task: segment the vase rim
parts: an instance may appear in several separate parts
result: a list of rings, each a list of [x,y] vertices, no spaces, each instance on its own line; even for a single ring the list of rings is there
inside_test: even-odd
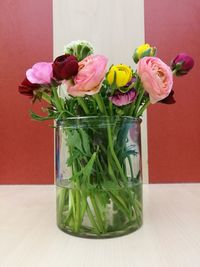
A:
[[[108,118],[113,120],[111,121],[116,121],[116,120],[120,121],[122,119],[126,119],[131,122],[140,124],[142,121],[142,119],[141,118],[137,118],[129,116],[76,116],[74,117],[70,117],[62,119],[56,120],[56,126],[58,126],[58,127],[62,125],[62,123],[67,122],[78,122],[90,121],[95,120],[95,122],[108,119]]]

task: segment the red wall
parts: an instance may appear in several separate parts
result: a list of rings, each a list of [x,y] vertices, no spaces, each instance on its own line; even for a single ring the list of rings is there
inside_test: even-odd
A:
[[[2,0],[0,6],[0,57],[1,61],[0,68],[0,88],[1,92],[0,103],[0,119],[1,123],[0,134],[0,183],[4,184],[21,183],[29,184],[34,183],[53,183],[53,130],[47,126],[51,123],[41,123],[31,121],[28,114],[29,109],[32,108],[31,103],[29,98],[18,94],[18,85],[24,78],[26,69],[31,67],[35,62],[44,61],[51,61],[53,52],[52,43],[52,0]],[[34,110],[40,110],[39,104]]]
[[[180,78],[175,78],[174,85],[175,96],[177,103],[169,106],[158,104],[151,107],[148,112],[148,132],[149,154],[149,164],[150,182],[154,183],[171,182],[200,182],[200,101],[200,84],[199,79],[200,55],[200,1],[194,0],[167,0],[163,1],[159,0],[145,0],[145,40],[158,48],[158,56],[162,58],[168,64],[174,56],[180,52],[186,52],[193,56],[195,60],[195,67],[188,76]]]

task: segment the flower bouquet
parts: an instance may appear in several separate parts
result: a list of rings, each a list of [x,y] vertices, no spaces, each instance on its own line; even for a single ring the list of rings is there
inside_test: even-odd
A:
[[[60,229],[71,234],[84,237],[101,238],[119,236],[129,233],[139,228],[142,224],[142,179],[140,131],[141,116],[149,104],[160,103],[170,104],[175,102],[173,89],[173,75],[184,75],[194,66],[194,60],[186,54],[179,54],[169,66],[155,56],[156,48],[146,44],[139,47],[133,52],[133,59],[137,66],[137,71],[124,64],[113,65],[107,70],[107,57],[100,55],[94,55],[94,50],[91,44],[85,41],[70,42],[65,48],[64,55],[57,57],[53,63],[41,62],[36,64],[26,72],[26,77],[19,87],[19,92],[32,98],[33,103],[37,100],[48,102],[47,107],[42,108],[46,115],[41,116],[31,111],[31,118],[41,121],[55,119],[56,159],[57,211],[57,224]]]

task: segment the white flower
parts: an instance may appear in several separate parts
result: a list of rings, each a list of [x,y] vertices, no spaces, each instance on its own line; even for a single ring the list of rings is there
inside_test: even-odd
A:
[[[71,81],[69,80],[63,80],[62,84],[57,87],[57,92],[59,97],[63,99],[67,99],[65,98],[69,99],[70,97],[67,91],[68,86],[71,85]]]
[[[64,53],[67,54],[72,54],[73,51],[76,50],[77,46],[88,47],[90,50],[92,55],[93,52],[94,54],[94,48],[91,43],[85,40],[76,40],[78,41],[73,41],[68,44],[68,45],[64,47]]]

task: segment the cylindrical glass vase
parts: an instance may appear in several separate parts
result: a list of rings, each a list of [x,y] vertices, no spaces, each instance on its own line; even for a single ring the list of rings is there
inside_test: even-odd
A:
[[[56,175],[57,197],[57,224],[60,229],[67,233],[81,237],[98,238],[104,238],[120,236],[130,233],[138,229],[142,224],[142,178],[141,159],[140,126],[141,120],[130,117],[103,117],[78,117],[70,118],[56,122]]]

